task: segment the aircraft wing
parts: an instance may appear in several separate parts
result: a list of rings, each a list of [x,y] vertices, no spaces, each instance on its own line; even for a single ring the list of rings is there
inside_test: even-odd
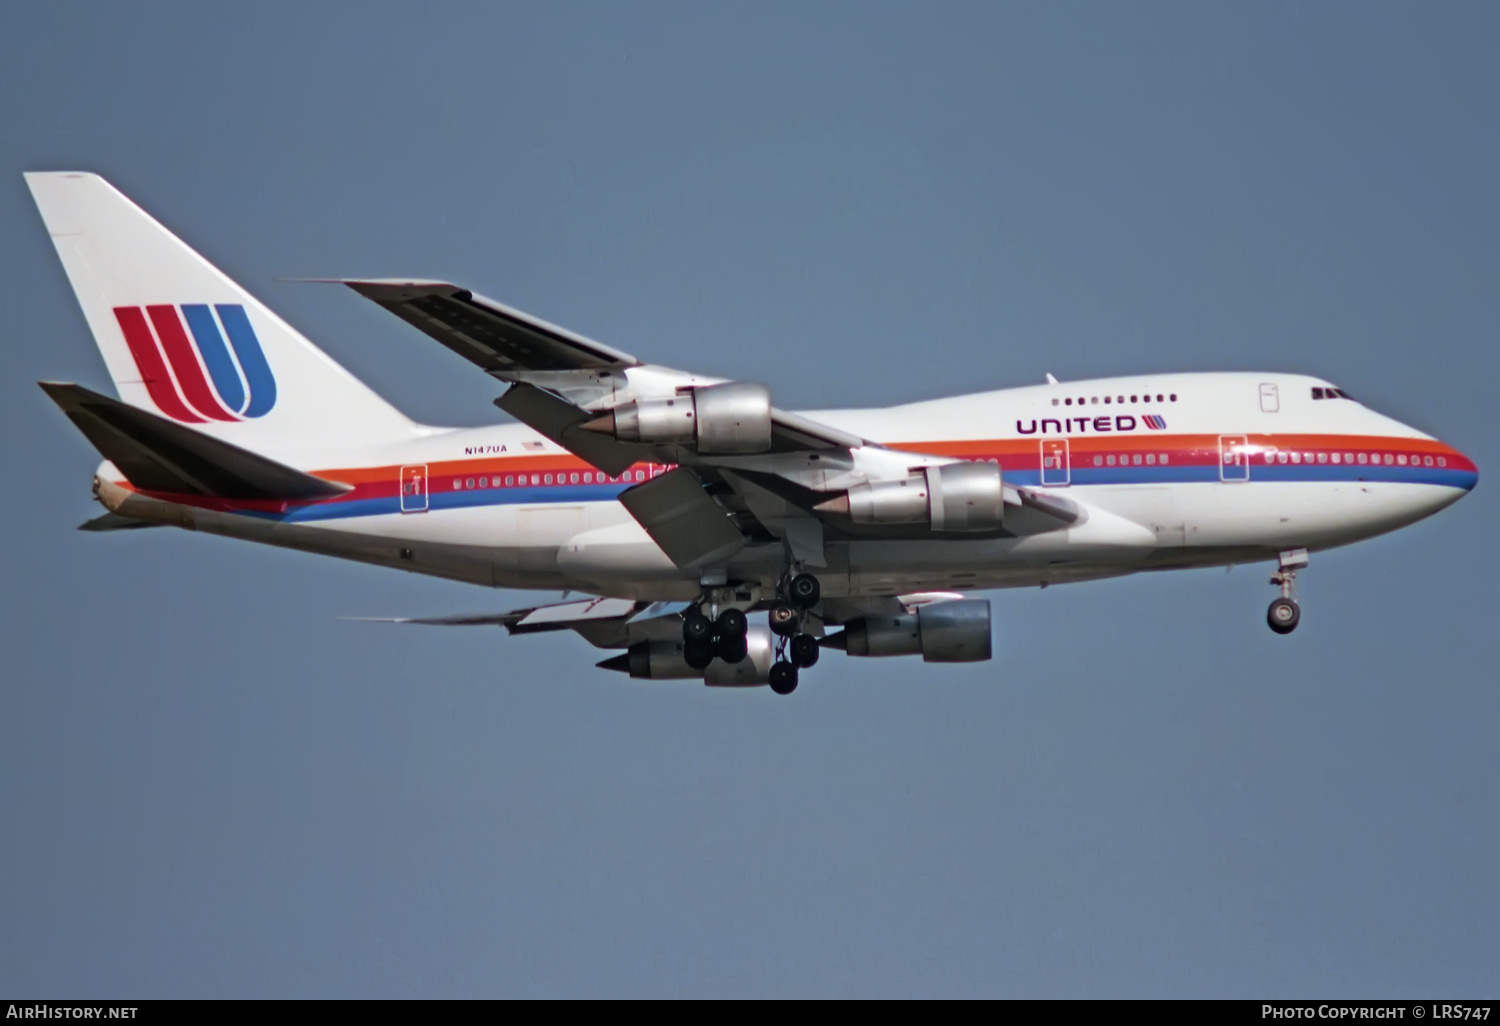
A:
[[[533,393],[547,390],[573,401],[584,391],[602,392],[598,383],[609,383],[611,393],[629,389],[629,382],[616,379],[617,372],[647,366],[633,356],[447,282],[422,279],[336,279],[502,381],[535,383],[507,394],[501,408],[534,427],[538,417],[547,421],[549,437],[587,418],[582,415],[601,404],[571,401],[566,404],[581,411],[573,416]],[[773,446],[776,450],[831,449],[861,445],[862,439],[785,411],[772,410]],[[671,387],[677,387],[677,377],[692,383],[714,384],[722,381],[667,371]]]
[[[619,500],[679,567],[707,572],[749,543],[783,541],[799,562],[824,567],[824,537],[904,538],[932,536],[943,524],[854,524],[846,496],[850,489],[874,483],[905,481],[929,469],[961,460],[890,449],[833,426],[772,407],[767,389],[653,365],[447,282],[418,279],[337,279],[501,380],[512,383],[495,405],[611,476],[638,462],[656,462],[676,469],[624,491]],[[1029,529],[1052,530],[1078,519],[1078,510],[1067,498],[1054,501],[1001,482],[998,468],[988,468],[990,502],[1013,506]],[[1009,535],[992,512],[987,533]]]
[[[491,374],[502,375],[517,371],[593,371],[640,365],[637,358],[446,282],[416,279],[340,279],[346,285]]]
[[[585,598],[504,612],[425,617],[348,617],[343,619],[358,621],[435,626],[503,626],[512,636],[571,629],[599,648],[622,648],[642,640],[662,640],[680,638],[680,615],[690,604],[685,602],[638,602],[633,600],[590,596]]]

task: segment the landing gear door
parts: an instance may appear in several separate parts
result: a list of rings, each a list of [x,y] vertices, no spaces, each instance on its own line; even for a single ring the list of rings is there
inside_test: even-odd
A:
[[[428,510],[428,482],[426,465],[402,466],[400,472],[400,508],[403,513],[422,512]]]
[[[1067,486],[1070,482],[1070,464],[1068,439],[1045,439],[1040,441],[1041,469],[1041,478],[1040,483],[1044,486]]]
[[[1250,476],[1250,457],[1247,437],[1242,435],[1225,435],[1219,437],[1220,461],[1220,477],[1223,482],[1239,482],[1248,481]]]

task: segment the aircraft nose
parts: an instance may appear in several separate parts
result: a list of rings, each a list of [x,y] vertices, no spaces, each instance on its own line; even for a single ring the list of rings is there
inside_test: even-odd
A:
[[[1468,457],[1454,447],[1444,444],[1437,459],[1439,483],[1463,489],[1466,493],[1476,486],[1478,478],[1478,470],[1476,464]]]

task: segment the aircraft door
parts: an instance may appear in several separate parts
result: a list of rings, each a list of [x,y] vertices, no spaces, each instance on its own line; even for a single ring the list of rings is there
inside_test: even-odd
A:
[[[1041,485],[1046,486],[1067,486],[1070,482],[1070,469],[1069,444],[1067,438],[1059,439],[1044,439],[1040,441],[1041,471]]]
[[[428,482],[426,464],[400,467],[400,510],[404,513],[422,512],[428,510]]]
[[[1247,437],[1243,435],[1225,435],[1219,437],[1220,463],[1220,481],[1230,482],[1248,481],[1250,476],[1250,462]]]
[[[1259,387],[1260,405],[1263,412],[1270,413],[1275,413],[1279,411],[1279,393],[1278,386],[1274,383],[1262,383]]]

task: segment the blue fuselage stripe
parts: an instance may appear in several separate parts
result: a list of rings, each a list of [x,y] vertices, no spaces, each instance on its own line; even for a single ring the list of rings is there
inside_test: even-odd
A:
[[[1299,466],[1293,465],[1252,466],[1248,483],[1288,482],[1307,483],[1330,483],[1366,481],[1431,485],[1470,490],[1478,480],[1475,472],[1442,468],[1408,467],[1369,467]],[[576,485],[474,489],[434,492],[428,496],[427,512],[510,505],[562,505],[614,501],[630,484],[611,483],[600,485]],[[1184,483],[1220,483],[1218,466],[1175,465],[1163,467],[1073,467],[1067,484],[1074,486],[1103,485],[1164,485]],[[295,523],[401,513],[399,495],[346,499],[294,508],[284,513],[246,512],[246,515]],[[1005,480],[1019,486],[1043,486],[1039,470],[1018,470],[1005,472]],[[1047,488],[1062,485],[1049,470]]]

